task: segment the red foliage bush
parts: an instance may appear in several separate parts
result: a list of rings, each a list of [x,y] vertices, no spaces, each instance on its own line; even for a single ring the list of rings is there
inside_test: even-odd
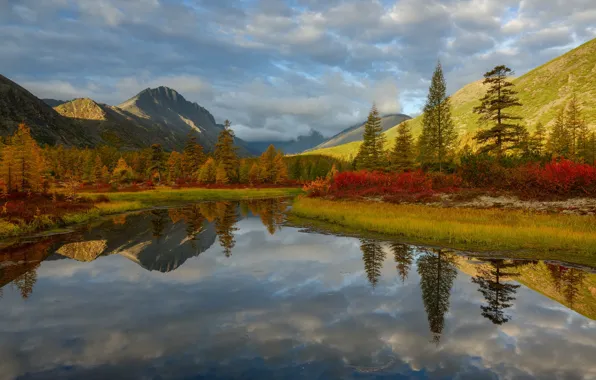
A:
[[[305,191],[312,196],[328,195],[339,198],[384,196],[384,199],[396,201],[400,199],[416,200],[429,197],[436,191],[449,192],[454,191],[461,185],[462,181],[457,175],[429,174],[419,171],[396,173],[373,172],[363,171],[338,173],[331,182],[320,180],[315,181],[305,186]],[[328,185],[328,189],[324,191],[324,185]]]

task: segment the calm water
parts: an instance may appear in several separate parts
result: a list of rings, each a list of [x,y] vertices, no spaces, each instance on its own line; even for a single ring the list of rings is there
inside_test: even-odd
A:
[[[0,378],[5,379],[170,379],[204,378],[283,379],[388,378],[407,379],[596,379],[596,275],[591,271],[542,262],[470,259],[447,251],[436,251],[392,243],[304,232],[296,228],[281,226],[286,202],[271,200],[251,203],[207,203],[178,210],[160,210],[121,217],[67,236],[56,237],[0,252]]]

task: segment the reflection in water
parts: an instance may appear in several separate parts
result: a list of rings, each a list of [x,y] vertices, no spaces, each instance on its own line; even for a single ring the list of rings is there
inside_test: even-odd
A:
[[[377,241],[368,239],[360,239],[360,247],[363,255],[362,257],[368,280],[373,288],[375,288],[381,275],[381,271],[386,255],[381,246],[381,243]]]
[[[573,268],[568,268],[561,265],[551,264],[547,264],[550,274],[551,281],[556,291],[562,295],[566,303],[570,308],[574,308],[574,303],[578,297],[586,276],[586,272]]]
[[[510,317],[504,314],[504,310],[512,306],[512,303],[515,299],[515,292],[521,286],[507,281],[509,279],[518,276],[519,272],[512,271],[512,269],[520,266],[520,261],[508,261],[501,259],[493,259],[487,260],[488,264],[482,264],[477,270],[477,276],[472,278],[472,282],[479,285],[479,291],[484,295],[487,305],[481,305],[482,316],[490,320],[495,324],[500,325],[509,321]]]
[[[414,252],[412,247],[406,244],[398,243],[391,243],[391,249],[394,255],[394,258],[399,276],[403,284],[407,278],[412,264],[414,259]]]
[[[433,342],[439,344],[444,325],[445,314],[449,311],[449,299],[452,286],[457,275],[457,271],[454,254],[446,252],[442,250],[428,250],[421,255],[417,260],[418,272],[420,276],[420,285],[422,292],[422,297],[428,319],[430,330],[433,335]]]
[[[551,263],[467,258],[446,250],[426,249],[403,244],[310,233],[282,226],[287,200],[203,203],[188,207],[118,216],[111,221],[73,233],[0,251],[0,378],[154,378],[167,370],[164,378],[342,378],[382,377],[387,378],[596,378],[596,367],[591,363],[596,351],[596,274]]]

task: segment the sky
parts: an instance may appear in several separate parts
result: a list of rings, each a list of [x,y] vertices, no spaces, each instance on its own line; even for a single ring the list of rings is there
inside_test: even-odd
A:
[[[77,97],[90,97],[100,102],[117,105],[147,87],[168,86],[211,111],[219,123],[229,118],[237,135],[247,140],[287,140],[316,130],[330,136],[364,119],[374,101],[382,113],[418,114],[423,106],[434,67],[440,58],[450,94],[468,83],[482,78],[482,74],[498,64],[507,64],[519,75],[587,41],[596,37],[596,3],[592,0],[446,0],[83,0],[0,0],[0,72],[40,97],[67,100]]]

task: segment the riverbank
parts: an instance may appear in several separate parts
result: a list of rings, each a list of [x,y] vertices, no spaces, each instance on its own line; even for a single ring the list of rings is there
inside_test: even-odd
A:
[[[350,232],[382,234],[415,244],[425,244],[469,251],[486,252],[493,255],[515,258],[559,260],[594,266],[596,262],[596,217],[588,215],[547,214],[521,210],[482,209],[468,208],[447,208],[425,205],[401,204],[392,204],[381,202],[345,200],[330,200],[315,198],[300,197],[293,202],[292,215],[324,223],[330,223],[329,227],[335,232],[346,231]]]
[[[81,197],[84,201],[80,203],[48,200],[46,204],[34,204],[29,200],[20,200],[19,207],[23,208],[23,213],[28,217],[3,217],[0,221],[0,238],[16,237],[65,227],[81,223],[85,223],[104,216],[140,210],[158,206],[173,206],[205,201],[237,200],[282,197],[292,197],[302,192],[297,188],[255,188],[233,189],[203,189],[191,188],[189,189],[160,189],[135,192],[83,193]],[[33,206],[34,210],[27,210]],[[74,208],[72,212],[68,211]]]

